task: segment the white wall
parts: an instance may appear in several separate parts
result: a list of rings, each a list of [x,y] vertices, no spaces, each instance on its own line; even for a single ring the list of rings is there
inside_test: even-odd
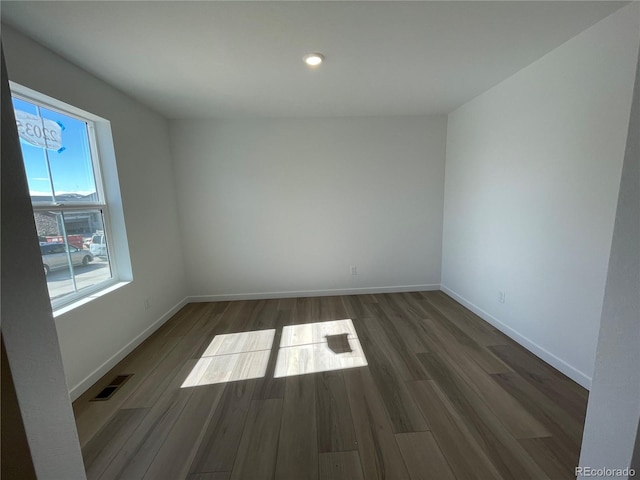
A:
[[[171,139],[190,293],[207,299],[306,294],[354,291],[412,290],[438,288],[440,275],[446,117],[390,117],[380,118],[271,119],[171,122]],[[357,276],[350,275],[350,265],[357,266]]]
[[[86,476],[68,391],[66,387],[62,361],[39,250],[38,241],[10,96],[9,83],[3,54],[2,58],[1,159],[2,184],[1,188],[2,218],[1,253],[2,273],[1,290],[2,300],[0,312],[2,319],[2,477],[20,479],[63,479],[84,480]]]
[[[184,269],[168,136],[168,126],[166,120],[118,91],[7,26],[2,24],[2,38],[10,80],[107,119],[111,123],[133,274],[133,282],[55,319],[67,382],[73,398],[92,384],[141,340],[139,336],[149,334],[159,320],[186,296]],[[143,300],[148,297],[152,308],[145,310]]]
[[[592,373],[627,130],[638,47],[638,3],[618,11],[449,115],[446,166],[442,283],[445,290],[581,384],[589,386]],[[498,291],[506,292],[506,303],[498,303]]]
[[[636,74],[634,97],[616,216],[594,373],[594,382],[590,393],[580,461],[580,466],[595,468],[640,468],[638,456],[640,449],[640,352],[640,67]],[[636,458],[633,464],[634,444]],[[594,476],[582,475],[581,479]],[[612,478],[603,475],[597,478]]]

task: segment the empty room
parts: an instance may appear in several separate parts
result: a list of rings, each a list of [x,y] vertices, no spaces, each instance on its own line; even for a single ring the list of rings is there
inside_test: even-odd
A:
[[[639,83],[640,3],[611,1],[2,1],[2,477],[21,480],[145,479],[150,480],[412,480],[634,478],[640,468],[640,87]]]

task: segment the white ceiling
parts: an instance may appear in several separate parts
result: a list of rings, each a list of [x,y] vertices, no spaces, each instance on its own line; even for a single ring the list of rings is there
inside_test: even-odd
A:
[[[2,1],[2,20],[169,118],[271,116],[419,115],[449,112],[524,67],[629,2],[594,1],[402,2],[345,1],[329,2],[239,2],[188,1],[136,2],[100,1],[68,2],[52,1]],[[326,63],[312,71],[301,62],[302,55],[312,51],[325,53]]]

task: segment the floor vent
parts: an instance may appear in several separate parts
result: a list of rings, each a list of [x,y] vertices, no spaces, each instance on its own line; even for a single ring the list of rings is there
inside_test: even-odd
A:
[[[91,401],[105,401],[110,399],[113,395],[133,374],[127,374],[123,375],[119,375],[112,380],[109,384],[94,397]]]

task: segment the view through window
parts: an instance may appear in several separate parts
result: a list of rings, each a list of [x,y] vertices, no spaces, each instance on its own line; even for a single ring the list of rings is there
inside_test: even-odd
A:
[[[100,165],[97,155],[94,123],[75,114],[53,107],[13,91],[13,103],[40,247],[50,298],[54,309],[102,288],[113,279],[113,267],[109,249],[107,205],[102,191]]]

